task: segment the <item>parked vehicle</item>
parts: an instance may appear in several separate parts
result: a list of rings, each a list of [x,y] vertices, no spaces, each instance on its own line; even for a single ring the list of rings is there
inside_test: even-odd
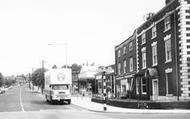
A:
[[[1,94],[5,93],[5,89],[4,88],[0,88],[0,94]]]
[[[48,102],[52,103],[53,101],[57,101],[62,102],[67,101],[69,105],[71,102],[71,81],[72,83],[71,78],[72,73],[71,75],[71,69],[67,68],[61,68],[59,69],[52,69],[46,72],[45,73],[45,82],[44,91],[45,97],[47,101]]]

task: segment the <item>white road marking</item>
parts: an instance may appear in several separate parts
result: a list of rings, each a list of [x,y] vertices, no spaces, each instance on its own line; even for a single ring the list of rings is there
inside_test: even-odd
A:
[[[23,113],[24,112],[25,112],[22,102],[21,91],[21,86],[20,89],[20,99],[19,97],[20,101],[20,105]]]

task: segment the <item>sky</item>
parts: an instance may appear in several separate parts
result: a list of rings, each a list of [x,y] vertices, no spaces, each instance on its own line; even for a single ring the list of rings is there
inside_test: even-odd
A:
[[[165,0],[1,0],[0,4],[0,72],[4,75],[15,75],[31,73],[34,70],[42,66],[42,61],[43,59],[45,68],[50,68],[55,64],[59,67],[66,64],[70,65],[74,63],[81,64],[90,64],[94,62],[97,66],[103,65],[104,66],[114,64],[115,60],[114,47],[122,42],[132,35],[135,29],[144,22],[144,16],[150,12],[157,12],[165,6]]]

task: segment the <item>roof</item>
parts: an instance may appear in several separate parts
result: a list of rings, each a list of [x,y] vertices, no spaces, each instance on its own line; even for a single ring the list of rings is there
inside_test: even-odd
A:
[[[82,79],[94,79],[95,77],[96,72],[97,74],[97,68],[94,66],[83,66],[79,75],[79,80]]]
[[[118,45],[115,46],[115,50],[116,49],[121,46],[121,48],[124,44],[128,44],[131,40],[132,42],[133,38],[135,39],[136,30],[134,30],[133,35],[132,35],[128,38]]]
[[[152,23],[153,22],[157,21],[163,17],[166,13],[176,9],[178,5],[179,5],[178,0],[171,0],[171,2],[170,2],[159,11],[155,14],[149,19],[146,21],[141,25],[137,28],[137,33],[138,35],[141,31],[142,33],[142,30],[148,28]]]

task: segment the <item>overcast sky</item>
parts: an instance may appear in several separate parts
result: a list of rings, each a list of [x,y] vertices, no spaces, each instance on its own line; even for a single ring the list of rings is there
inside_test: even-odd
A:
[[[88,62],[89,64],[93,62],[97,65],[109,65],[114,63],[114,47],[130,36],[137,27],[143,23],[143,16],[150,12],[156,12],[165,6],[165,0],[1,0],[0,5],[0,71],[3,75],[20,74],[25,74],[32,71],[32,66],[34,69],[41,66],[41,61],[45,59],[45,67],[48,68],[54,64],[60,66],[66,64],[66,56],[68,64],[76,63],[81,64]],[[67,56],[65,53],[67,48]],[[55,44],[53,45],[47,45],[49,44]]]

